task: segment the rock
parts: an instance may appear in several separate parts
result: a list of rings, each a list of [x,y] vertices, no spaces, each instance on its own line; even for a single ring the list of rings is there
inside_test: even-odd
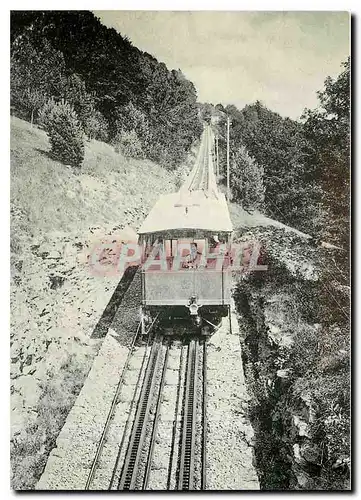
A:
[[[297,472],[296,476],[299,486],[303,489],[308,489],[310,482],[310,478],[305,472],[301,471],[299,472]]]
[[[11,358],[18,358],[20,355],[22,348],[18,340],[14,340],[11,346]]]
[[[40,389],[36,380],[32,375],[22,375],[14,381],[15,391],[19,393],[22,397],[24,401],[24,407],[30,409],[36,407],[40,394]]]
[[[48,243],[44,243],[40,245],[37,250],[38,255],[46,254],[48,255],[53,249],[53,247]]]
[[[10,377],[11,379],[15,379],[19,377],[21,375],[20,362],[18,361],[16,362],[12,362],[10,366]]]
[[[298,434],[299,436],[312,437],[309,435],[308,428],[308,423],[304,421],[299,417],[297,415],[293,415],[293,422],[294,426],[298,429]]]
[[[288,378],[289,376],[289,371],[291,370],[287,369],[281,369],[277,371],[277,376],[281,378]]]
[[[52,250],[52,252],[51,250],[47,256],[48,259],[57,259],[61,258],[61,254],[60,252],[56,250]]]
[[[24,366],[23,369],[23,375],[33,375],[36,371],[36,367],[34,366]]]
[[[320,463],[321,455],[321,451],[317,445],[312,443],[307,443],[306,441],[300,448],[300,453],[304,459],[308,462],[315,464],[319,464]]]
[[[33,356],[34,355],[31,354],[27,355],[24,361],[24,365],[26,366],[30,366],[32,364],[33,360]]]
[[[50,285],[50,289],[55,289],[59,288],[63,285],[65,281],[65,277],[61,276],[50,276],[49,279],[51,283]]]
[[[296,442],[293,446],[293,453],[295,462],[300,465],[305,465],[306,463],[302,456],[301,457],[300,449],[300,445],[297,443]]]

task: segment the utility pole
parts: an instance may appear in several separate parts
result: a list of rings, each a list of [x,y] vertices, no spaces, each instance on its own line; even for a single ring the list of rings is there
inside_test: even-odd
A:
[[[230,118],[231,117],[227,116],[227,200],[229,203],[230,199],[230,174],[229,155],[229,140],[230,122]]]
[[[216,168],[217,178],[219,178],[219,159],[218,142],[218,135],[216,135]]]

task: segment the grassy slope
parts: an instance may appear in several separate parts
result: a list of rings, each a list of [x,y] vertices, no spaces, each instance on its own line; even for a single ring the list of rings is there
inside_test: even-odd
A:
[[[12,204],[25,211],[29,225],[28,232],[35,235],[40,231],[85,231],[95,225],[119,224],[124,218],[124,211],[130,207],[150,207],[156,200],[160,192],[170,191],[174,189],[174,177],[156,164],[146,160],[127,159],[115,152],[111,146],[97,141],[87,142],[84,164],[79,173],[50,158],[48,154],[50,148],[45,132],[36,128],[31,129],[29,123],[12,117],[11,128],[11,192]]]
[[[11,269],[12,273],[11,294],[11,420],[12,486],[16,489],[32,489],[40,475],[48,454],[83,383],[100,343],[88,337],[106,306],[119,280],[119,275],[111,278],[93,276],[86,265],[87,255],[95,239],[101,240],[105,235],[114,237],[119,228],[128,225],[136,229],[161,192],[174,191],[175,176],[151,162],[126,159],[106,144],[94,141],[86,145],[86,155],[83,167],[79,172],[48,157],[49,143],[44,132],[17,118],[11,118]],[[60,285],[54,287],[54,280],[60,280]]]

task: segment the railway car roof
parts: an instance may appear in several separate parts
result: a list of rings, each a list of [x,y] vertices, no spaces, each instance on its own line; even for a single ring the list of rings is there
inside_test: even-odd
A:
[[[189,229],[213,232],[218,233],[223,232],[227,233],[233,230],[226,201],[223,193],[218,193],[217,197],[211,196],[203,191],[181,192],[163,195],[158,200],[146,218],[138,232],[140,234],[158,233]]]

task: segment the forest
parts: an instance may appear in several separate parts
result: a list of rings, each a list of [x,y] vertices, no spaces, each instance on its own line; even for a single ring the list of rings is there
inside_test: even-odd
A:
[[[70,137],[75,137],[72,149],[64,161],[79,167],[83,158],[81,142],[83,137],[98,139],[113,144],[129,156],[152,159],[171,169],[182,162],[194,141],[200,136],[202,125],[198,115],[197,97],[194,85],[186,79],[180,70],[169,71],[166,66],[147,53],[140,51],[125,37],[101,24],[93,13],[84,11],[11,11],[11,106],[13,114],[39,125],[50,131],[66,124]],[[58,150],[70,149],[68,140],[58,145]],[[56,136],[56,129],[49,137]]]
[[[300,121],[296,121],[272,111],[259,101],[248,105],[240,110],[233,105],[224,106],[218,104],[210,109],[219,116],[218,124],[221,164],[225,165],[226,147],[225,135],[226,125],[226,115],[231,117],[230,135],[232,194],[234,201],[242,202],[245,209],[259,209],[271,217],[316,237],[325,239],[348,250],[348,222],[350,183],[350,61],[346,60],[342,65],[340,75],[335,79],[328,77],[325,81],[325,88],[318,92],[319,105],[315,110],[305,109]]]

